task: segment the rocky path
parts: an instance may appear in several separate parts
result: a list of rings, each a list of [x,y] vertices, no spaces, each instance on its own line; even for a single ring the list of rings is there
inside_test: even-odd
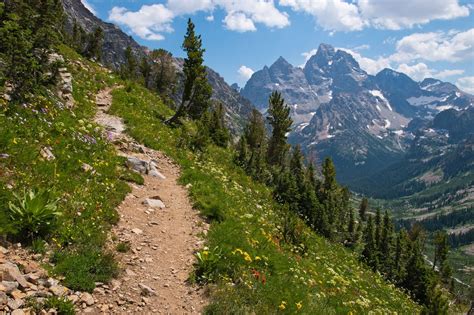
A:
[[[194,253],[203,244],[199,236],[201,232],[206,232],[208,228],[191,205],[186,188],[177,183],[180,171],[179,167],[161,153],[138,144],[124,133],[125,127],[120,118],[107,114],[112,101],[111,93],[112,88],[101,90],[97,97],[98,110],[95,121],[105,128],[108,137],[116,146],[119,153],[127,158],[129,167],[141,172],[145,180],[144,185],[131,184],[132,191],[118,208],[120,222],[113,228],[111,246],[115,247],[120,243],[123,248],[130,247],[126,253],[118,253],[118,260],[124,272],[108,286],[97,288],[94,293],[94,304],[85,308],[83,312],[125,313],[142,314],[150,313],[163,314],[196,314],[201,312],[205,303],[204,291],[189,285],[187,279],[193,267]]]

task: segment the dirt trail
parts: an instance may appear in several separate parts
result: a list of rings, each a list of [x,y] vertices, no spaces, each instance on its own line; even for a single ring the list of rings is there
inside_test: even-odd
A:
[[[161,153],[138,144],[124,133],[125,127],[120,118],[107,114],[112,101],[111,93],[112,87],[99,92],[97,96],[98,111],[95,120],[105,128],[109,138],[116,146],[120,155],[126,156],[129,160],[137,162],[139,167],[143,166],[145,184],[141,185],[131,184],[132,191],[117,209],[121,218],[119,223],[113,228],[113,233],[116,237],[111,246],[122,242],[130,244],[130,250],[117,256],[123,271],[121,275],[109,285],[100,287],[94,291],[95,306],[85,308],[83,313],[90,312],[148,314],[152,313],[163,314],[200,314],[206,302],[203,291],[196,287],[189,286],[186,281],[192,269],[195,250],[203,246],[198,234],[207,231],[207,226],[192,207],[186,188],[176,183],[180,173],[179,167]]]

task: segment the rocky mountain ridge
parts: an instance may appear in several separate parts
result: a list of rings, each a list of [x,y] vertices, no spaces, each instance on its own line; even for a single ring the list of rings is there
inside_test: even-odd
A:
[[[386,68],[374,76],[367,74],[350,54],[326,44],[320,44],[316,54],[311,57],[303,68],[291,66],[282,56],[270,66],[254,73],[240,93],[246,97],[262,112],[266,112],[268,95],[274,90],[280,91],[290,106],[295,130],[289,135],[293,144],[300,144],[307,153],[316,152],[321,159],[325,156],[332,156],[339,171],[339,178],[347,183],[360,176],[379,171],[388,165],[402,159],[415,136],[408,127],[413,119],[430,120],[441,111],[452,108],[458,110],[470,107],[474,104],[474,96],[464,93],[452,84],[433,79],[416,82],[404,74]]]

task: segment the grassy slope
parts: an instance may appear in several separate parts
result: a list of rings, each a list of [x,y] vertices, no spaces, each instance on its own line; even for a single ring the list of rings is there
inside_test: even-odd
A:
[[[148,146],[161,150],[177,161],[182,167],[182,184],[192,184],[190,191],[196,206],[206,215],[222,219],[212,223],[207,239],[209,249],[201,252],[215,282],[211,286],[211,302],[208,312],[294,313],[329,314],[365,313],[369,312],[415,314],[420,308],[404,294],[361,265],[351,252],[316,235],[299,222],[297,228],[308,249],[303,255],[299,244],[289,245],[281,240],[285,216],[274,203],[269,189],[253,181],[232,163],[231,151],[211,147],[205,155],[197,155],[180,146],[180,130],[167,128],[160,119],[173,113],[154,94],[136,84],[115,91],[112,111],[124,119],[132,136]],[[11,191],[3,184],[12,183],[16,192],[25,187],[39,187],[53,189],[55,194],[62,197],[60,208],[65,214],[53,238],[57,267],[55,271],[66,275],[65,283],[73,288],[92,289],[94,281],[102,281],[113,275],[113,264],[103,259],[107,256],[103,248],[108,228],[117,218],[114,207],[128,191],[128,186],[119,178],[131,178],[123,166],[123,160],[116,156],[111,146],[100,139],[99,132],[91,121],[94,113],[94,94],[102,87],[116,83],[127,85],[93,64],[84,60],[68,49],[63,47],[62,52],[73,63],[69,67],[74,77],[74,94],[77,104],[73,112],[58,109],[51,101],[54,97],[49,96],[35,104],[34,109],[48,108],[48,114],[35,113],[31,107],[19,110],[13,119],[0,113],[0,152],[9,154],[8,159],[1,159],[0,194],[2,208],[11,197]],[[56,159],[50,162],[44,161],[38,156],[41,146],[51,146]],[[96,172],[92,174],[81,170],[82,162],[93,166]],[[84,143],[84,134],[95,138],[97,143]]]
[[[0,159],[0,220],[9,200],[13,199],[12,192],[20,193],[25,189],[44,189],[52,191],[56,197],[60,197],[59,210],[64,214],[48,239],[55,254],[53,258],[59,267],[54,271],[66,275],[65,283],[73,289],[93,290],[94,282],[108,280],[116,271],[113,261],[103,248],[109,226],[119,219],[114,208],[124,197],[129,190],[128,185],[119,178],[127,177],[129,171],[122,167],[124,160],[115,154],[114,148],[102,139],[99,128],[92,121],[95,110],[95,92],[114,81],[107,72],[95,65],[85,62],[81,65],[77,63],[67,65],[74,77],[74,97],[77,104],[72,111],[61,108],[61,104],[55,96],[45,90],[44,96],[37,95],[32,104],[0,106],[0,153],[9,154],[8,158]],[[49,146],[56,159],[48,162],[40,156],[40,149]],[[63,53],[68,55],[69,59],[78,60],[78,56],[67,48],[63,48]],[[81,169],[84,163],[93,167],[94,172],[88,172]],[[7,110],[14,106],[12,116]],[[8,183],[12,188],[7,188]]]
[[[171,113],[156,96],[139,86],[134,85],[114,91],[112,112],[124,118],[131,135],[148,146],[161,150],[176,160],[182,167],[182,184],[192,184],[190,191],[196,206],[205,214],[224,218],[222,222],[213,221],[207,240],[208,250],[201,252],[206,258],[211,270],[218,270],[217,275],[212,275],[218,284],[210,286],[212,303],[207,311],[218,313],[239,313],[243,312],[272,313],[279,311],[291,313],[298,311],[305,313],[334,314],[365,313],[370,310],[381,313],[395,313],[414,314],[420,309],[403,293],[383,281],[381,277],[367,270],[351,252],[338,245],[329,243],[299,224],[305,243],[310,249],[305,254],[301,254],[299,245],[292,246],[282,242],[281,232],[284,221],[272,199],[269,189],[253,181],[232,163],[231,151],[212,147],[204,155],[196,155],[184,149],[176,148],[180,131],[167,128],[161,121],[159,117],[168,117]]]

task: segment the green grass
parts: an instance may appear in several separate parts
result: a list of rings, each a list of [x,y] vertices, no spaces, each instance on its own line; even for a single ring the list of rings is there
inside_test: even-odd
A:
[[[211,147],[204,154],[195,154],[180,146],[180,129],[170,129],[161,121],[172,114],[159,98],[137,84],[129,89],[122,88],[114,91],[111,111],[124,119],[130,134],[139,141],[152,148],[160,150],[176,160],[182,167],[181,184],[191,184],[190,193],[195,205],[212,223],[207,238],[207,247],[200,252],[193,280],[204,283],[209,283],[211,302],[207,309],[207,313],[254,313],[259,314],[278,313],[339,314],[376,312],[381,313],[416,314],[421,309],[402,292],[384,281],[381,276],[370,271],[359,262],[355,254],[314,234],[299,221],[295,228],[298,239],[305,244],[284,242],[285,216],[274,202],[268,188],[251,180],[242,170],[233,164],[232,151]]]
[[[0,153],[9,155],[0,161],[0,231],[8,219],[5,215],[6,206],[13,198],[13,192],[19,193],[24,189],[36,189],[47,190],[55,197],[59,198],[58,209],[62,214],[55,230],[45,238],[59,255],[55,255],[57,266],[54,272],[65,276],[65,283],[73,285],[75,289],[92,290],[96,280],[107,281],[113,274],[108,270],[114,267],[112,261],[104,259],[98,261],[108,265],[100,266],[89,258],[90,252],[106,256],[104,247],[108,230],[118,219],[115,208],[130,190],[127,184],[119,178],[126,176],[123,166],[123,158],[117,156],[114,148],[101,138],[101,129],[91,121],[95,112],[95,95],[98,90],[114,82],[114,78],[108,72],[93,64],[83,60],[71,50],[66,47],[61,47],[61,51],[69,62],[68,68],[73,74],[74,97],[76,104],[73,110],[64,109],[58,99],[51,93],[45,90],[43,95],[39,95],[29,104],[0,104]],[[48,162],[39,155],[42,147],[50,147],[55,159]],[[78,281],[73,262],[77,257],[84,264],[79,271],[84,278]],[[87,172],[82,169],[84,163],[93,167],[94,172]]]

